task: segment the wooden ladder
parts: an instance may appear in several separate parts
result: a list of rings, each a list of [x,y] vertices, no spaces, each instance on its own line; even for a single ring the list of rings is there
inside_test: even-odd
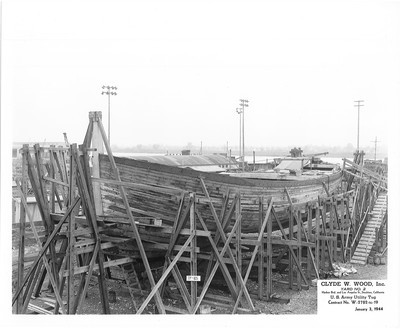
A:
[[[376,230],[380,228],[384,217],[387,210],[387,193],[381,193],[378,197],[372,211],[372,217],[368,222],[351,260],[351,263],[366,265],[368,257],[370,253],[376,237]]]
[[[135,299],[135,295],[137,296],[138,294],[142,295],[142,288],[137,274],[135,270],[133,262],[123,264],[120,266],[122,270],[123,276],[126,283],[136,312],[137,310],[137,305]]]

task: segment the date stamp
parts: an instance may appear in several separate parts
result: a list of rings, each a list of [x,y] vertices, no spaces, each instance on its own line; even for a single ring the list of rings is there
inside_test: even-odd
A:
[[[382,312],[385,310],[386,298],[386,280],[345,280],[341,281],[337,280],[320,280],[318,283],[318,313],[322,314],[326,312],[332,313],[333,309],[339,311],[349,313],[371,313]]]

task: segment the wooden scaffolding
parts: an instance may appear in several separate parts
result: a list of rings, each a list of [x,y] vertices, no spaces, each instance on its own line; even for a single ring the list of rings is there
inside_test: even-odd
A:
[[[343,193],[329,194],[328,190],[316,203],[294,204],[288,190],[284,190],[290,206],[286,209],[290,225],[285,229],[276,213],[273,199],[267,199],[267,208],[262,199],[254,200],[259,206],[258,216],[259,228],[257,233],[241,233],[242,212],[240,190],[224,195],[223,205],[218,214],[208,191],[207,182],[200,174],[199,181],[203,194],[202,198],[192,192],[160,186],[150,186],[122,180],[114,160],[101,120],[101,112],[90,112],[88,128],[82,145],[71,144],[69,148],[33,146],[24,145],[22,151],[22,178],[17,183],[23,205],[21,212],[17,286],[12,301],[16,313],[22,314],[30,311],[48,314],[81,314],[91,280],[97,280],[103,314],[110,313],[108,281],[111,277],[111,268],[121,269],[137,314],[145,313],[150,301],[154,301],[158,314],[173,313],[197,314],[205,304],[224,307],[231,312],[255,312],[254,299],[273,301],[273,285],[277,283],[286,285],[291,289],[309,289],[312,279],[319,279],[321,271],[331,270],[335,262],[346,262],[352,256],[360,228],[374,201],[377,181],[371,179],[369,185],[361,184]],[[127,189],[133,189],[142,194],[160,192],[177,200],[178,205],[173,226],[167,226],[149,213],[144,223],[132,214],[132,205],[128,202]],[[124,214],[112,216],[103,213],[100,184],[114,185],[124,205]],[[28,184],[34,193],[45,229],[45,237],[39,237],[26,203]],[[40,251],[29,268],[25,268],[25,238],[26,218],[28,219]],[[112,175],[107,179],[100,177],[99,156],[105,150],[110,160]],[[143,238],[146,232],[162,232],[169,236],[169,243],[150,244]],[[153,250],[165,249],[164,263],[156,275],[150,260]],[[209,290],[213,282],[222,281],[228,292],[226,296],[217,296]],[[137,269],[140,262],[150,286],[147,290],[141,283]],[[213,217],[212,228],[199,210],[206,207]],[[165,302],[165,295],[181,301],[180,308]],[[250,277],[258,283],[258,291],[250,291],[247,284]],[[273,271],[286,272],[286,280],[274,278]],[[50,290],[55,298],[42,297],[41,292],[45,289]],[[347,170],[353,174],[346,185],[350,187],[358,174],[351,170]],[[278,231],[272,232],[273,222],[280,226]]]

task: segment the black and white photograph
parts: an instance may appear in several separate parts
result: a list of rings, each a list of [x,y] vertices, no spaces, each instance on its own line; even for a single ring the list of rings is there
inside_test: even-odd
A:
[[[0,1],[1,107],[1,188],[0,253],[2,257],[0,327],[155,327],[212,327],[400,328],[399,248],[400,68],[400,0],[389,1],[155,0]]]

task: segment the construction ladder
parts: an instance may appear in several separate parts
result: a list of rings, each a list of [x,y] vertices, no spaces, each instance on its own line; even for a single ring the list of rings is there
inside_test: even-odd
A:
[[[372,218],[368,221],[361,238],[359,242],[350,263],[366,265],[368,257],[374,244],[376,236],[376,230],[380,228],[381,226],[387,210],[387,193],[381,193],[378,197],[372,211]]]

